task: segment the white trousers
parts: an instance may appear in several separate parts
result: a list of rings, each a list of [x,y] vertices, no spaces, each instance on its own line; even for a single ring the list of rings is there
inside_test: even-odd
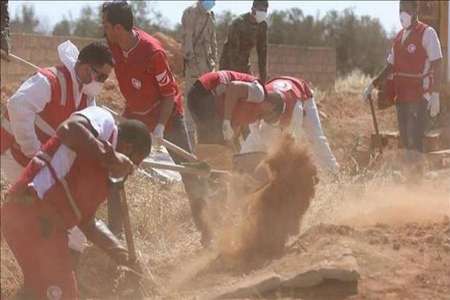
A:
[[[19,178],[24,168],[14,159],[9,149],[4,154],[0,156],[1,168],[6,179],[8,183],[15,183]],[[68,230],[68,245],[70,249],[80,252],[83,252],[87,245],[87,239],[83,232],[76,226]]]
[[[329,172],[334,174],[338,172],[339,166],[331,150],[328,142],[321,125],[319,113],[313,97],[303,102],[298,101],[295,107],[289,128],[290,134],[291,132],[298,142],[302,142],[302,136],[305,136],[311,145],[316,161],[321,168]],[[281,134],[281,128],[277,125],[271,125],[263,122],[250,125],[250,134],[241,146],[241,153],[256,151],[267,151],[274,139]]]

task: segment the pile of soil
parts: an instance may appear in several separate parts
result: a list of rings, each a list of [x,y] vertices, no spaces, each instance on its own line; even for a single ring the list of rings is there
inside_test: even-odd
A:
[[[219,245],[220,257],[229,264],[241,268],[245,268],[260,259],[264,260],[273,258],[282,253],[286,242],[290,236],[298,234],[299,230],[299,225],[303,216],[306,212],[314,195],[317,178],[317,171],[305,147],[299,147],[291,136],[283,135],[274,150],[263,163],[267,164],[270,173],[268,182],[256,191],[239,200],[244,203],[239,222],[234,226],[223,226]],[[225,220],[225,224],[229,224],[229,220]]]
[[[176,76],[181,76],[183,71],[183,56],[181,46],[176,40],[160,32],[158,32],[152,35],[160,41],[168,56],[169,61],[171,69]]]

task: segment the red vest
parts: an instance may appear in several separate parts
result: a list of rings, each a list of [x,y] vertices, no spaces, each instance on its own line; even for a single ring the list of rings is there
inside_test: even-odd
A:
[[[411,30],[411,32],[402,44],[401,41],[404,30],[400,31],[396,37],[393,44],[394,56],[394,64],[393,68],[394,82],[394,89],[397,101],[417,101],[421,100],[425,92],[423,88],[423,73],[427,57],[427,53],[422,44],[423,36],[425,29],[429,26],[419,21]]]
[[[51,88],[51,100],[37,116],[35,123],[35,132],[42,145],[53,135],[58,126],[74,112],[86,108],[88,103],[87,96],[83,94],[78,107],[76,107],[73,90],[73,84],[70,72],[64,65],[50,68],[40,69],[39,73],[43,74],[49,81]],[[12,133],[7,111],[2,120],[2,125],[0,129],[1,133],[1,145],[0,149],[2,154],[9,149],[17,162],[24,166],[28,163],[29,159],[23,154]]]
[[[56,137],[52,137],[45,143],[41,149],[25,168],[20,179],[8,190],[8,194],[19,195],[25,190],[42,168],[48,167],[55,182],[45,194],[43,198],[34,200],[46,205],[50,205],[55,208],[59,215],[61,216],[66,228],[70,228],[92,218],[101,203],[106,199],[108,191],[108,171],[98,161],[84,155],[78,153],[65,177],[61,179],[57,179],[55,168],[50,162],[53,156],[61,145],[60,140]]]
[[[114,69],[119,85],[119,87],[126,101],[124,117],[138,119],[147,125],[151,132],[154,128],[158,121],[160,113],[160,106],[162,97],[156,77],[157,75],[150,64],[152,56],[158,51],[164,51],[159,41],[140,29],[134,28],[139,38],[137,46],[129,53],[128,57],[125,57],[120,47],[115,44],[109,44],[114,60]],[[178,115],[183,115],[182,96],[176,85],[177,92],[175,99],[175,107],[171,119]],[[170,127],[170,121],[166,124],[166,128]],[[171,73],[167,76],[173,76]]]
[[[273,92],[277,92],[281,93],[286,104],[285,110],[280,117],[280,125],[284,127],[288,126],[290,123],[295,105],[297,101],[304,101],[313,97],[313,93],[308,84],[305,80],[286,76],[280,76],[282,77],[277,77],[270,80],[266,83],[265,87],[268,93]]]
[[[203,75],[198,79],[206,89],[214,94],[216,93],[215,89],[221,84],[226,84],[235,81],[252,82],[257,80],[257,78],[248,74],[231,71],[219,71],[215,72],[210,72]],[[232,123],[233,127],[238,127],[247,125],[255,122],[262,117],[262,109],[261,104],[242,101],[238,101],[233,111],[231,123]],[[224,95],[221,95],[215,98],[217,116],[223,119],[224,114]]]

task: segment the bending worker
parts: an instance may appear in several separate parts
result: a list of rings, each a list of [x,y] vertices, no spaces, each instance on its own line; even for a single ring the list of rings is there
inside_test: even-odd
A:
[[[313,91],[305,80],[285,76],[274,78],[267,82],[265,87],[269,95],[279,95],[282,99],[285,105],[284,109],[276,123],[270,124],[264,121],[258,122],[250,126],[250,134],[244,142],[242,146],[241,153],[256,151],[267,151],[273,141],[284,130],[290,131],[295,137],[299,141],[304,133],[312,146],[312,150],[319,165],[323,169],[332,174],[336,174],[340,168],[331,150],[326,137],[323,132],[317,107],[313,95]]]
[[[7,102],[5,114],[2,118],[0,131],[1,135],[1,168],[8,182],[13,183],[18,179],[24,168],[41,147],[55,132],[56,128],[74,112],[95,104],[95,98],[100,92],[112,69],[112,56],[107,46],[101,43],[95,42],[88,45],[79,52],[75,45],[68,40],[57,47],[60,64],[54,67],[41,69],[23,83]],[[85,246],[86,239],[78,229],[74,228],[69,231],[69,246],[77,254],[81,252]]]
[[[196,124],[198,139],[198,144],[222,144],[231,143],[240,136],[242,128],[261,119],[271,122],[277,119],[283,108],[283,103],[281,99],[276,97],[267,97],[263,86],[256,77],[243,73],[231,71],[220,71],[207,73],[200,77],[194,84],[188,95],[188,106],[193,116],[194,121]]]
[[[128,252],[102,222],[93,220],[97,209],[106,199],[108,192],[108,177],[123,177],[129,175],[138,164],[150,153],[151,143],[150,135],[145,125],[138,121],[126,121],[116,126],[112,115],[102,108],[94,106],[75,113],[58,127],[57,131],[42,147],[27,166],[17,182],[7,191],[6,202],[1,206],[2,234],[15,257],[23,273],[25,293],[28,297],[34,299],[78,299],[78,292],[69,250],[66,231],[76,225],[84,232],[88,239],[110,255],[117,264],[135,268],[135,262],[128,261]]]

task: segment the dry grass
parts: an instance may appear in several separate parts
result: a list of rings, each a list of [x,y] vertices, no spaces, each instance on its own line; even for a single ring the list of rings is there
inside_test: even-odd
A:
[[[175,297],[179,291],[170,289],[174,286],[173,278],[180,274],[179,281],[186,281],[216,256],[203,252],[200,243],[200,237],[191,220],[188,201],[181,185],[162,185],[153,183],[136,173],[128,182],[127,191],[137,247],[141,261],[148,267],[163,292]],[[340,80],[336,83],[336,91],[322,92],[316,90],[316,99],[321,110],[326,116],[322,119],[325,132],[341,165],[351,165],[351,155],[357,141],[363,141],[371,132],[371,121],[367,108],[360,100],[361,93],[369,79],[354,71],[348,78]],[[345,175],[338,181],[332,182],[323,180],[318,184],[315,197],[303,220],[302,232],[322,222],[343,222],[351,216],[337,212],[348,211],[353,207],[352,215],[357,214],[357,209],[363,209],[366,202],[378,200],[366,197],[367,193],[378,190],[392,180],[383,169],[377,174],[373,174],[370,179],[360,176],[352,177]],[[9,299],[22,281],[19,269],[3,240],[1,246],[1,299]],[[107,290],[109,282],[102,281],[102,271],[107,271],[108,260],[98,260],[84,270],[86,278],[98,278],[97,282],[88,281],[88,284],[98,290]],[[105,100],[118,109],[118,90],[114,87],[104,92]],[[380,115],[380,127],[385,128],[392,128],[395,124],[392,112]],[[193,257],[200,257],[191,267],[188,263]],[[106,210],[102,208],[98,216],[104,219]],[[5,183],[1,181],[2,193],[5,189]],[[2,90],[2,103],[4,103],[5,95]]]

